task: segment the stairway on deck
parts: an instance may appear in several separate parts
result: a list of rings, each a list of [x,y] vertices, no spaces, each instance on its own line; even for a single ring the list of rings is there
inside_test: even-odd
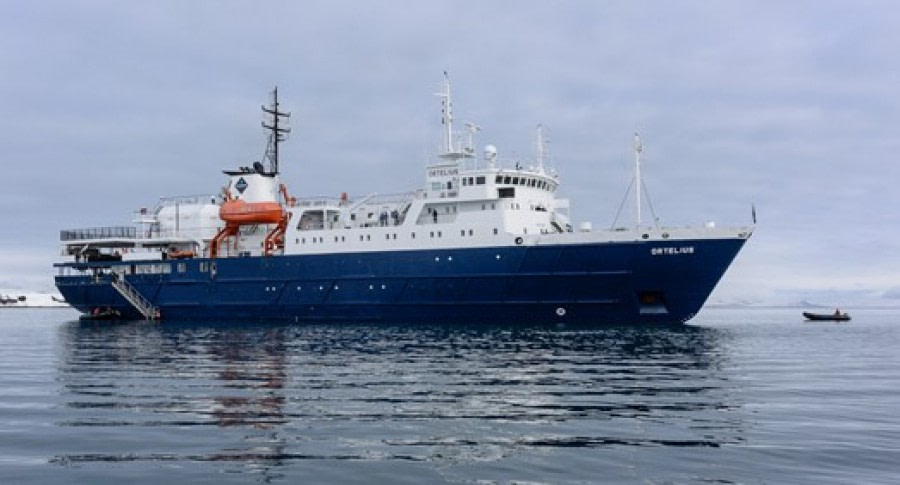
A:
[[[152,305],[152,303],[140,294],[135,288],[122,278],[115,275],[111,281],[112,287],[117,290],[119,294],[123,296],[126,300],[148,320],[154,320],[158,318],[159,312],[158,308]]]

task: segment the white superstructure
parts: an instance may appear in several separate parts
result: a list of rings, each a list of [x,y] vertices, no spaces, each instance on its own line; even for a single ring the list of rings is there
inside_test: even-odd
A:
[[[748,238],[753,227],[721,228],[710,225],[698,228],[643,227],[641,219],[641,140],[635,135],[636,222],[633,227],[595,231],[588,222],[574,229],[569,219],[569,200],[558,197],[559,175],[547,169],[543,127],[538,125],[534,161],[525,167],[519,162],[504,167],[495,146],[486,144],[479,158],[473,136],[480,128],[468,122],[464,134],[454,132],[449,79],[445,79],[441,93],[443,137],[442,151],[426,169],[423,188],[405,194],[325,197],[292,199],[279,178],[276,148],[288,129],[279,127],[278,120],[290,115],[278,111],[276,90],[273,108],[263,108],[272,118],[270,145],[271,168],[265,169],[260,162],[225,173],[230,178],[221,195],[163,198],[153,210],[140,210],[135,221],[139,227],[131,233],[127,228],[102,228],[93,230],[63,231],[64,253],[70,255],[94,251],[124,253],[125,259],[148,256],[139,250],[148,249],[166,257],[223,257],[341,253],[469,247],[564,244],[598,242],[736,237]],[[244,222],[229,229],[226,213],[238,204],[273,208],[284,217],[277,222],[255,223]],[[110,229],[116,234],[102,234]]]

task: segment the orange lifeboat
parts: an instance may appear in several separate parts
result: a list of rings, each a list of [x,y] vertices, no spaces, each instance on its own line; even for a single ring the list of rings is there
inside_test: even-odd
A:
[[[277,202],[246,202],[239,199],[226,201],[221,205],[219,213],[220,218],[225,222],[239,225],[246,224],[278,224],[282,219],[284,214],[282,206]]]

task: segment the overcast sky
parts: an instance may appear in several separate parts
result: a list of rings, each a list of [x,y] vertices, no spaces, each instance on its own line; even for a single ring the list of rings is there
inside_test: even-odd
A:
[[[481,125],[478,144],[495,143],[502,158],[532,158],[535,125],[546,126],[551,163],[562,176],[561,192],[572,200],[574,221],[592,221],[597,228],[610,226],[630,180],[632,134],[638,130],[644,139],[646,185],[662,224],[749,224],[752,203],[760,217],[756,232],[714,294],[714,301],[791,302],[805,300],[835,305],[900,304],[900,170],[897,158],[900,146],[900,3],[892,1],[408,1],[326,1],[317,2],[157,1],[153,2],[45,1],[0,3],[0,208],[0,288],[52,289],[52,262],[58,257],[58,229],[130,224],[133,209],[153,205],[159,196],[218,192],[226,180],[220,171],[260,159],[265,143],[259,107],[278,84],[284,108],[293,112],[291,137],[283,149],[282,175],[297,196],[402,192],[418,188],[440,139],[440,106],[435,94],[445,69],[451,74],[456,119]]]

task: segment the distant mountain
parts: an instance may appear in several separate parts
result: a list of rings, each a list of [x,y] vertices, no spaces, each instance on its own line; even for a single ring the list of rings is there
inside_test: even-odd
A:
[[[784,305],[789,307],[810,308],[823,308],[828,307],[825,305],[812,303],[805,300],[801,300],[801,301]]]

